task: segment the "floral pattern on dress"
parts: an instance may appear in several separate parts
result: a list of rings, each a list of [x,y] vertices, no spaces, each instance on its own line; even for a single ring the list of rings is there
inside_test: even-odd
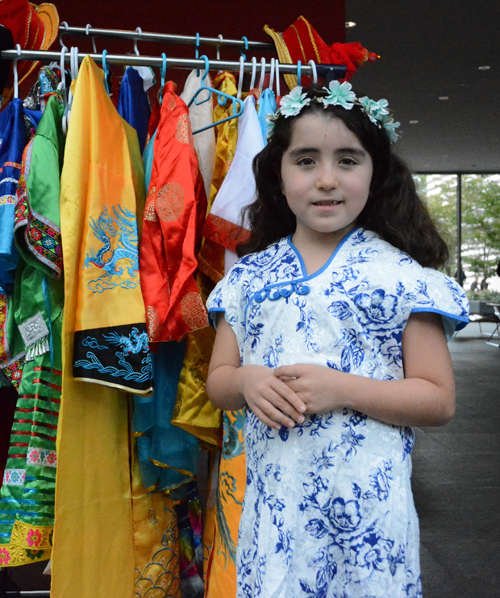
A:
[[[238,598],[262,597],[285,598],[391,598],[398,596],[417,598],[422,595],[419,562],[419,529],[411,489],[411,453],[415,437],[412,428],[389,425],[348,409],[339,409],[328,413],[308,415],[302,425],[276,430],[267,427],[248,409],[245,424],[245,445],[247,464],[247,483],[237,549]],[[298,363],[310,363],[376,379],[395,380],[403,379],[402,342],[404,328],[412,312],[429,311],[441,314],[448,335],[468,322],[468,303],[460,286],[443,274],[422,266],[369,230],[355,229],[343,239],[328,262],[317,272],[308,276],[301,256],[289,238],[239,260],[208,299],[209,312],[222,311],[237,337],[242,364],[264,365],[271,368]]]

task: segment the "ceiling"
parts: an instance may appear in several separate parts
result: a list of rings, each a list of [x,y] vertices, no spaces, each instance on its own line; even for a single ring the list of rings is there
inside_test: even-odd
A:
[[[458,0],[346,0],[346,21],[354,21],[357,26],[346,31],[346,41],[360,41],[366,48],[381,55],[380,61],[363,65],[352,78],[353,87],[375,100],[386,97],[395,117],[401,124],[397,150],[415,172],[430,173],[458,172],[471,173],[500,172],[500,2],[496,0],[469,1]],[[489,66],[489,70],[479,70],[483,66]]]

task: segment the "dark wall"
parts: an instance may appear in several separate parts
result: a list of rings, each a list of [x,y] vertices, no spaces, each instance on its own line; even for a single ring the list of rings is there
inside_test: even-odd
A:
[[[246,36],[249,40],[272,41],[263,31],[263,26],[267,24],[277,31],[284,31],[301,15],[306,17],[328,45],[344,39],[345,0],[318,0],[311,2],[292,0],[217,0],[210,2],[198,0],[172,1],[111,0],[107,2],[92,0],[77,2],[73,0],[53,0],[59,12],[61,22],[66,20],[70,26],[84,27],[87,23],[100,28],[134,29],[139,26],[144,31],[195,35],[198,31],[201,36],[214,37],[221,33],[224,37],[236,39]],[[193,56],[193,49],[174,46],[158,48],[150,43],[139,44],[139,51],[143,54],[155,54],[165,51],[167,55]],[[110,52],[133,52],[133,45],[129,42],[106,42],[106,49],[102,40],[97,40],[98,51],[105,49]],[[67,37],[65,41],[66,45],[76,45],[84,51],[91,51],[91,41]],[[221,58],[235,59],[234,52],[222,49]],[[209,58],[216,56],[213,48],[207,51]],[[60,47],[56,41],[52,49]]]

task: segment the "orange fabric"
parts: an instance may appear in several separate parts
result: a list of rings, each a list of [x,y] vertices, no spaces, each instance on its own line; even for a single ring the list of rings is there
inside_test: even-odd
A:
[[[207,563],[205,598],[234,598],[236,591],[237,576],[235,560],[239,525],[246,485],[246,462],[244,442],[244,432],[245,410],[231,412],[224,412],[224,438],[218,474],[218,484],[216,488],[212,488],[214,505],[207,505],[204,540],[205,556]]]
[[[207,200],[193,144],[187,105],[175,94],[175,84],[169,81],[164,88],[160,122],[155,140],[152,173],[144,215],[142,241],[140,251],[141,286],[146,308],[149,339],[156,342],[173,340],[180,341],[187,333],[208,325],[206,310],[195,280],[195,275],[198,265],[195,256],[200,247],[201,231],[206,214]]]

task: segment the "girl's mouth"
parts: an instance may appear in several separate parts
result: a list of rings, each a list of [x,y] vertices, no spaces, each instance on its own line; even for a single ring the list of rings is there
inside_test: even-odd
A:
[[[319,201],[313,202],[313,205],[318,206],[333,206],[338,205],[343,202],[339,201],[331,200],[321,200],[323,201]]]

